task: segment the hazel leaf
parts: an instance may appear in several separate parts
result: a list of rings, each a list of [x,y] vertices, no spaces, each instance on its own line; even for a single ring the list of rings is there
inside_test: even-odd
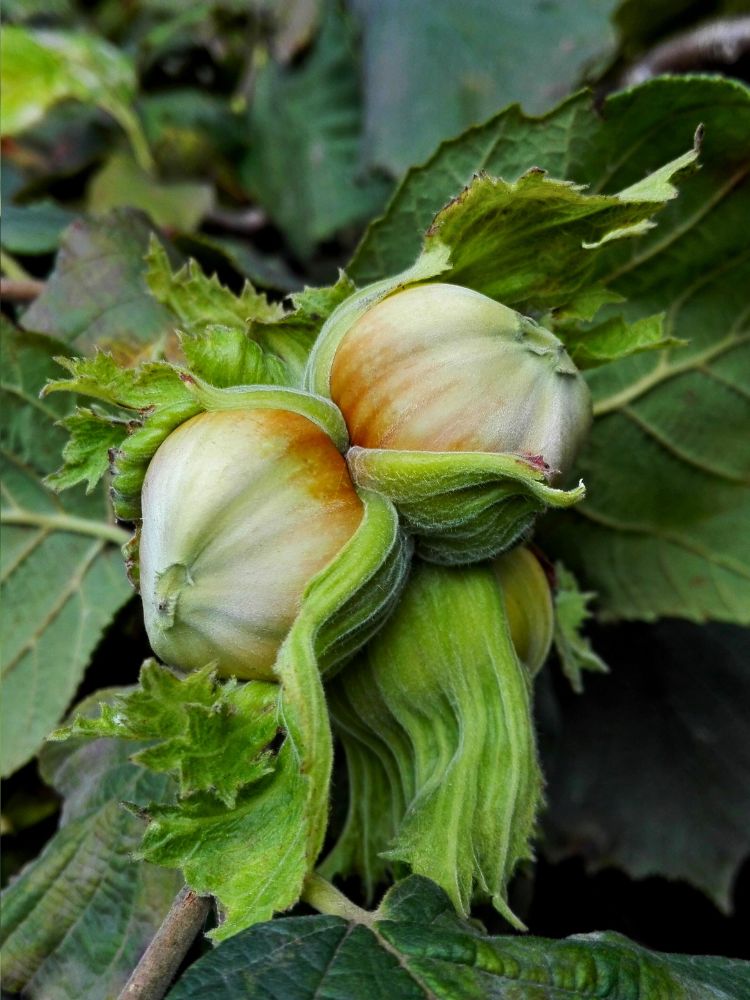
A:
[[[53,356],[61,346],[45,337],[20,332],[2,322],[2,396],[4,417],[2,431],[2,629],[3,633],[2,772],[8,775],[32,757],[50,729],[60,720],[75,693],[91,655],[116,612],[132,594],[123,573],[119,548],[127,539],[127,533],[110,522],[104,490],[78,491],[60,499],[43,486],[43,477],[55,468],[66,436],[57,421],[69,419],[74,399],[57,396],[40,401],[38,394],[42,384],[55,370]],[[95,477],[96,469],[84,467],[79,478]]]
[[[481,1000],[567,1000],[594,995],[609,1000],[653,1000],[658,997],[692,1000],[740,1000],[750,988],[748,963],[735,959],[662,953],[648,950],[617,933],[601,932],[577,935],[560,940],[521,936],[489,936],[456,917],[444,892],[424,878],[412,876],[391,889],[376,912],[346,919],[327,915],[283,918],[242,933],[200,958],[181,978],[168,995],[168,1000],[275,1000],[370,996],[395,1000]]]

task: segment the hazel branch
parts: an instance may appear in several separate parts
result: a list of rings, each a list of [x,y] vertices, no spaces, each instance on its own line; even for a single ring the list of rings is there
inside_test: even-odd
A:
[[[211,897],[201,897],[186,885],[177,896],[163,922],[119,996],[118,1000],[162,1000],[187,952],[203,926],[211,906]]]
[[[620,83],[625,88],[641,83],[658,75],[668,73],[680,73],[698,69],[714,64],[730,66],[750,51],[750,15],[715,20],[682,32],[658,45],[625,71]]]

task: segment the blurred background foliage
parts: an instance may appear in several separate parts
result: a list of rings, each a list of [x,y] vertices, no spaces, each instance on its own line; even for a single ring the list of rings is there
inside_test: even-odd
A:
[[[542,113],[586,81],[608,90],[657,40],[712,17],[746,11],[747,0],[717,2],[616,0],[534,0],[520,5],[477,0],[468,5],[428,0],[205,0],[186,5],[176,0],[103,0],[99,2],[7,0],[3,52],[3,248],[7,267],[43,274],[49,262],[34,259],[54,251],[71,214],[97,216],[122,205],[140,208],[173,237],[190,237],[189,252],[211,262],[280,292],[332,277],[350,253],[365,223],[381,211],[402,172],[428,158],[437,145],[510,103],[521,102],[527,113]],[[742,76],[746,57],[739,53],[731,72]]]

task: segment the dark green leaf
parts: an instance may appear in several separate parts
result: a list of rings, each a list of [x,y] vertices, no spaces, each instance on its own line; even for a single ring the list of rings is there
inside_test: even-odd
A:
[[[167,778],[150,775],[127,760],[139,744],[102,740],[45,747],[41,755],[42,776],[65,797],[60,828],[36,861],[32,862],[3,894],[1,948],[5,988],[35,1000],[100,1000],[105,996],[116,996],[159,926],[182,882],[178,875],[131,859],[142,833],[142,823],[119,804],[123,798],[143,804],[164,797],[170,787]],[[90,702],[80,708],[90,711],[95,706]]]
[[[283,68],[271,61],[259,74],[250,114],[250,147],[240,170],[247,188],[283,231],[294,251],[307,257],[318,242],[334,235],[340,228],[366,220],[382,206],[391,184],[383,179],[362,174],[359,161],[360,129],[360,100],[358,74],[350,28],[345,18],[330,9],[311,53],[299,68]]]
[[[362,923],[329,916],[282,919],[242,932],[190,967],[168,996],[168,1000],[298,1000],[357,1000],[364,996],[380,1000],[559,1000],[590,996],[610,1000],[654,1000],[659,997],[687,1000],[742,1000],[750,987],[750,964],[734,960],[650,952],[619,934],[609,933],[582,935],[558,941],[529,937],[487,937],[455,918],[445,895],[427,880],[414,876],[394,887],[374,915],[361,914]]]
[[[711,897],[724,912],[730,910],[733,878],[750,851],[750,744],[746,736],[750,725],[750,646],[746,632],[734,626],[666,622],[653,625],[627,625],[598,630],[595,643],[613,670],[605,679],[589,674],[584,695],[564,694],[558,707],[540,716],[548,779],[547,848],[554,857],[583,854],[594,868],[617,864],[634,877],[657,875],[689,881]]]
[[[52,357],[60,345],[38,336],[3,330],[3,452],[2,544],[3,685],[2,770],[5,775],[27,761],[67,708],[104,628],[131,593],[117,546],[128,540],[128,533],[109,523],[104,489],[86,496],[79,491],[68,496],[64,503],[43,487],[41,479],[56,467],[66,434],[54,424],[71,411],[74,401],[69,396],[39,401],[39,389],[57,369]]]

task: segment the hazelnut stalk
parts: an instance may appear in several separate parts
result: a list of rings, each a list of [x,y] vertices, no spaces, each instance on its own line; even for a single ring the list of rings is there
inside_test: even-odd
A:
[[[554,485],[568,477],[577,451],[591,424],[591,405],[588,387],[560,342],[550,331],[493,299],[465,287],[438,282],[418,283],[424,275],[414,270],[354,293],[327,321],[311,355],[306,378],[308,387],[336,403],[344,416],[352,443],[347,459],[355,483],[379,491],[394,501],[423,558],[448,564],[480,560],[510,548],[527,533],[537,514],[548,507],[567,507],[583,498],[583,485],[566,491]]]

